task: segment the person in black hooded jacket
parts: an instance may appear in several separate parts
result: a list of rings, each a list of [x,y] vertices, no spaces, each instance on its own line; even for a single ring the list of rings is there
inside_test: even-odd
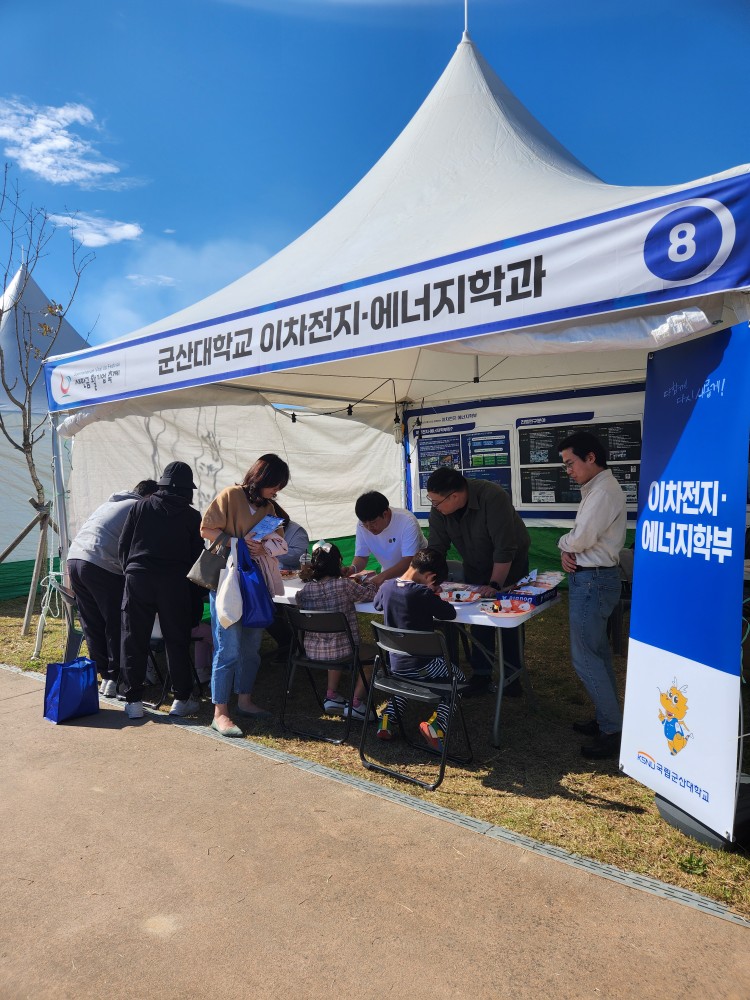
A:
[[[128,513],[119,541],[119,558],[125,574],[125,586],[122,609],[122,645],[121,666],[124,679],[127,715],[130,719],[143,717],[142,701],[150,639],[157,613],[164,641],[168,667],[175,695],[170,714],[180,716],[193,714],[199,709],[199,702],[191,698],[192,676],[189,652],[190,636],[194,616],[195,588],[185,577],[204,547],[200,532],[201,516],[191,505],[194,487],[192,468],[184,462],[173,462],[166,466],[155,494],[136,503]]]

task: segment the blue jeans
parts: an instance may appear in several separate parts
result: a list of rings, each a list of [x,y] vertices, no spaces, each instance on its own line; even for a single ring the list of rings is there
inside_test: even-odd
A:
[[[225,629],[219,622],[215,605],[216,596],[213,590],[210,595],[211,624],[214,650],[211,683],[212,703],[217,704],[228,704],[233,689],[236,694],[251,694],[253,689],[260,663],[260,648],[263,632],[261,628],[246,628],[239,622]]]
[[[572,665],[595,706],[596,720],[602,733],[616,733],[622,730],[622,713],[618,701],[610,647],[607,635],[607,622],[621,595],[621,579],[618,567],[590,570],[580,569],[569,575],[569,614]]]

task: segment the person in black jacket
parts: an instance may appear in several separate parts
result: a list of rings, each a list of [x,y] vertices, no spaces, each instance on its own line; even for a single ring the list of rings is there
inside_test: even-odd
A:
[[[122,609],[122,648],[121,663],[127,703],[126,712],[130,719],[143,717],[142,697],[145,680],[150,639],[157,613],[164,641],[168,667],[175,696],[169,715],[183,716],[196,713],[200,703],[191,698],[192,676],[189,653],[190,634],[193,623],[197,589],[185,577],[204,547],[200,532],[201,516],[191,505],[194,487],[192,468],[184,462],[173,462],[166,466],[155,494],[136,503],[129,512],[120,537],[119,558],[126,578]]]

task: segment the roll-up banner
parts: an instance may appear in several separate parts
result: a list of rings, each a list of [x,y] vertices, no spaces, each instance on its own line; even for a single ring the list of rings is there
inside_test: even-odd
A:
[[[721,836],[733,839],[738,753],[744,549],[748,479],[748,444],[750,429],[750,334],[747,323],[742,325],[655,353],[648,362],[625,708],[620,765],[624,771]]]
[[[432,344],[686,299],[750,286],[750,175],[739,175],[508,239],[322,289],[315,289],[275,302],[250,302],[240,311],[206,318],[187,326],[166,328],[156,333],[48,360],[45,373],[50,412],[316,363]]]

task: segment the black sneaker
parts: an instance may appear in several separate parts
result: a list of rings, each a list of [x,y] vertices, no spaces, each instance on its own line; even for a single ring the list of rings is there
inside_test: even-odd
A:
[[[621,732],[617,732],[609,734],[600,733],[593,743],[589,745],[585,745],[581,747],[581,753],[584,758],[591,760],[605,760],[619,757],[621,742]]]
[[[576,732],[584,736],[595,737],[599,736],[600,730],[596,719],[592,719],[585,722],[573,722],[572,729]]]
[[[467,686],[462,692],[462,697],[470,697],[483,695],[489,692],[491,687],[492,679],[490,675],[481,675],[473,674],[469,680]]]

